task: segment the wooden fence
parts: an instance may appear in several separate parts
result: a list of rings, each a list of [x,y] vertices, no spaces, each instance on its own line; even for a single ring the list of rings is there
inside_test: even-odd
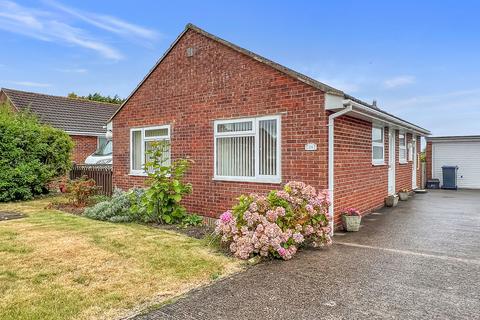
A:
[[[94,180],[99,188],[98,193],[104,195],[111,196],[113,191],[112,182],[112,165],[74,165],[69,175],[69,179],[77,179],[83,176],[85,176]]]

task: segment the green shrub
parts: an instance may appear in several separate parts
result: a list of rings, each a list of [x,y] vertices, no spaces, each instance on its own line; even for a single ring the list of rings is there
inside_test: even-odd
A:
[[[72,204],[78,207],[83,207],[87,205],[90,201],[91,197],[95,195],[98,190],[95,180],[89,179],[85,176],[78,179],[69,181],[67,188],[67,195],[69,199]]]
[[[73,148],[73,143],[70,137],[63,131],[40,123],[35,116],[27,112],[14,112],[11,106],[4,104],[0,104],[0,202],[31,199],[33,196],[48,192],[47,185],[56,177],[64,175],[71,166],[70,154]]]
[[[114,190],[112,197],[108,200],[98,203],[94,206],[86,209],[84,212],[84,216],[94,219],[113,222],[121,222],[142,221],[143,218],[141,210],[135,210],[131,208],[137,208],[144,191],[143,189],[134,188],[126,192],[119,189]]]
[[[196,214],[186,214],[182,221],[182,225],[187,226],[198,226],[202,225],[203,221],[203,218],[200,216]]]
[[[189,166],[189,160],[183,159],[178,159],[169,164],[168,161],[170,150],[170,146],[168,142],[164,141],[159,141],[152,144],[152,149],[146,152],[149,159],[145,166],[148,176],[147,183],[150,187],[146,190],[142,199],[142,203],[145,210],[145,220],[149,222],[166,223],[166,224],[181,223],[185,217],[186,213],[185,209],[180,203],[184,195],[191,193],[192,189],[192,184],[181,182]]]

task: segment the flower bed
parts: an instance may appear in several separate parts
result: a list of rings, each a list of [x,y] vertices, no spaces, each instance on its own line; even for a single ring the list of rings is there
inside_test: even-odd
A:
[[[241,259],[247,259],[255,255],[269,256],[286,260],[291,259],[296,253],[298,248],[305,245],[320,246],[331,244],[330,229],[331,218],[328,213],[329,202],[327,189],[317,193],[316,189],[302,182],[288,182],[282,190],[272,191],[266,196],[252,194],[248,196],[242,195],[239,199],[239,203],[230,210],[223,213],[217,223],[216,233],[221,235],[222,242],[227,244],[234,255]]]

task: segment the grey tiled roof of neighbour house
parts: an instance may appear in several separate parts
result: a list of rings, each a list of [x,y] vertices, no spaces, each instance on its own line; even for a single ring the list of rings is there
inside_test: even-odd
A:
[[[105,126],[112,115],[116,112],[120,105],[92,101],[84,99],[80,99],[49,95],[2,88],[1,90],[7,97],[10,102],[16,109],[23,110],[29,110],[39,117],[40,121],[56,128],[64,130],[68,133],[72,134],[76,133],[98,135],[102,134],[106,132]]]

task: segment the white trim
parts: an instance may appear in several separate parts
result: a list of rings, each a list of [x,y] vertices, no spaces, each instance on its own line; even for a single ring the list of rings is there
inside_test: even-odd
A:
[[[69,135],[86,136],[105,136],[106,132],[100,133],[91,132],[87,132],[69,131],[65,130],[65,132]]]
[[[417,142],[416,138],[412,133],[412,142],[411,140],[412,148],[412,189],[414,189],[418,188],[417,182],[418,174],[418,162],[419,160],[417,156],[418,151],[417,150]]]
[[[387,191],[388,195],[396,195],[396,153],[395,155],[396,149],[396,131],[393,127],[389,127],[388,132],[389,130],[389,141],[388,145],[389,151],[388,165],[387,180]],[[390,193],[390,185],[393,191]]]
[[[409,129],[421,135],[429,135],[430,131],[409,123],[403,120],[397,118],[382,111],[376,110],[372,108],[356,102],[349,99],[344,100],[344,104],[350,104],[354,107],[361,110],[353,110],[354,112],[358,112],[366,116],[376,120],[379,120],[388,124],[393,124],[406,129]]]
[[[385,165],[385,129],[383,126],[376,124],[372,123],[372,127],[371,132],[372,132],[371,145],[371,155],[372,165],[377,166],[381,165]],[[374,129],[379,129],[382,133],[382,142],[374,142],[373,139],[373,133]],[[373,158],[374,154],[373,149],[375,147],[382,147],[382,159],[375,159]]]
[[[407,135],[406,131],[402,130],[399,130],[399,136],[398,134],[399,140],[398,150],[399,156],[399,164],[406,164],[408,163],[407,146]],[[400,135],[403,135],[404,143],[403,145],[401,144]],[[401,151],[403,150],[405,151],[404,154],[405,158],[401,158]]]
[[[214,147],[213,176],[212,180],[221,181],[250,182],[267,183],[282,183],[281,174],[281,156],[282,152],[281,147],[281,115],[270,115],[268,116],[229,119],[214,120],[214,133],[213,138]],[[253,136],[255,141],[254,158],[254,176],[225,176],[217,175],[217,138],[228,137],[241,137],[243,136]],[[265,175],[260,175],[259,158],[260,153],[259,148],[259,131],[257,130],[260,121],[264,121],[266,120],[276,120],[277,128],[276,151],[277,149],[276,158],[276,164],[277,174],[273,176]],[[252,129],[247,131],[231,132],[218,132],[218,125],[225,123],[233,123],[248,122],[252,121]]]
[[[129,175],[134,176],[147,176],[147,174],[143,168],[145,165],[145,141],[151,141],[170,140],[171,136],[171,125],[163,125],[161,126],[157,126],[134,128],[130,128],[130,139],[129,150],[130,156]],[[132,150],[133,140],[133,132],[141,132],[141,148],[140,146],[141,165],[142,169],[132,169],[133,161],[133,154]],[[167,135],[163,136],[145,137],[145,131],[152,130],[156,130],[158,129],[167,129]]]

